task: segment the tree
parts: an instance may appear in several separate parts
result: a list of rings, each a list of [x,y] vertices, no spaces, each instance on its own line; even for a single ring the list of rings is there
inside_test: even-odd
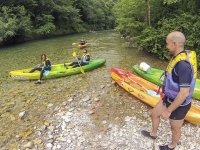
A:
[[[10,7],[3,6],[0,10],[0,37],[1,41],[6,42],[6,41],[10,41],[13,37],[15,40],[17,36],[18,37],[22,38],[31,34],[31,29],[32,29],[30,17],[27,13],[24,7],[23,6],[19,7],[15,7],[11,9]]]

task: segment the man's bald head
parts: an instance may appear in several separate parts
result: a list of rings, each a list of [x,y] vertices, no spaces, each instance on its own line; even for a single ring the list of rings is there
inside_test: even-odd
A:
[[[174,32],[169,33],[167,37],[167,38],[169,41],[174,42],[180,47],[184,48],[185,41],[185,37],[183,33],[178,31],[174,31]]]

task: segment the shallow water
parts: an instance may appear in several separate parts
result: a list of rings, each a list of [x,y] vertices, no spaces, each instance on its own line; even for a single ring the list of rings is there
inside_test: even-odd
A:
[[[110,71],[112,67],[120,68],[132,71],[131,66],[144,61],[154,67],[162,69],[166,68],[167,62],[158,59],[133,48],[126,48],[123,46],[125,42],[124,39],[121,39],[119,34],[113,31],[104,31],[102,32],[77,34],[55,38],[37,41],[34,41],[5,48],[1,48],[0,53],[1,72],[0,73],[0,98],[0,147],[4,145],[15,145],[20,140],[24,140],[34,135],[33,132],[35,128],[38,128],[48,121],[46,119],[55,113],[53,109],[47,109],[49,104],[58,105],[72,97],[78,99],[83,98],[88,95],[93,98],[97,97],[101,95],[98,105],[95,109],[95,113],[92,118],[94,123],[99,126],[99,130],[103,130],[101,125],[99,123],[105,120],[109,120],[115,123],[123,123],[124,117],[127,116],[135,116],[139,119],[145,120],[145,118],[140,114],[147,113],[150,107],[144,104],[116,85],[112,82]],[[86,39],[93,44],[88,49],[93,59],[98,58],[106,58],[106,64],[102,67],[86,73],[85,75],[81,74],[62,78],[44,80],[41,85],[35,85],[33,81],[17,81],[10,78],[8,74],[11,70],[23,69],[33,67],[40,62],[40,54],[44,52],[48,55],[53,64],[62,63],[69,61],[73,61],[72,52],[75,51],[81,54],[81,50],[72,45],[72,43],[77,43],[82,39]],[[21,120],[18,116],[20,112],[25,112],[25,119]]]

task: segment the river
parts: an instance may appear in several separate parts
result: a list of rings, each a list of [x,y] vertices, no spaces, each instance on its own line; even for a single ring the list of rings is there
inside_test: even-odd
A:
[[[49,39],[33,41],[4,48],[1,48],[0,53],[1,72],[0,73],[0,123],[0,147],[11,149],[19,148],[19,145],[31,140],[36,136],[35,130],[51,123],[50,119],[61,110],[60,104],[65,105],[65,102],[74,109],[78,107],[88,108],[93,111],[91,116],[92,122],[96,125],[96,129],[100,132],[105,129],[102,123],[110,122],[114,124],[124,124],[124,118],[128,116],[134,116],[138,119],[144,122],[148,118],[148,111],[150,108],[135,98],[115,84],[111,78],[111,68],[113,67],[120,68],[132,71],[132,64],[138,64],[143,61],[147,62],[151,66],[162,69],[166,68],[167,62],[158,59],[135,48],[127,48],[125,40],[121,38],[119,34],[113,31],[100,31],[102,32],[76,34]],[[73,50],[79,53],[81,50],[72,45],[72,43],[78,43],[81,39],[85,39],[92,43],[91,44],[88,50],[92,58],[106,58],[106,64],[102,67],[86,73],[85,75],[81,74],[61,78],[44,80],[41,85],[35,85],[33,81],[16,81],[9,77],[9,71],[14,70],[33,67],[40,62],[40,54],[45,52],[52,62],[52,64],[63,63],[69,61],[74,61],[72,54]],[[87,95],[91,99],[96,99],[95,105],[91,102],[80,106],[80,103],[70,105],[69,102],[73,100],[74,102],[85,98],[87,102]],[[25,113],[23,119],[18,117],[21,112]],[[65,108],[66,111],[71,108]],[[148,120],[146,124],[150,123]]]

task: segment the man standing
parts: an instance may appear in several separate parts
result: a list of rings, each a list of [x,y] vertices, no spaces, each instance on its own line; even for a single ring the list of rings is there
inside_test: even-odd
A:
[[[166,42],[166,46],[169,51],[173,56],[165,72],[165,77],[163,83],[163,87],[162,89],[165,96],[162,101],[159,102],[151,111],[152,127],[152,131],[150,132],[143,130],[142,133],[145,136],[155,139],[157,138],[157,132],[160,122],[161,118],[165,120],[169,119],[171,127],[172,135],[172,142],[167,145],[159,146],[160,150],[173,150],[179,142],[181,135],[181,128],[184,122],[184,118],[189,110],[191,106],[192,96],[193,93],[197,75],[197,70],[196,53],[193,51],[184,51],[185,38],[184,34],[180,32],[176,31],[167,35]]]

